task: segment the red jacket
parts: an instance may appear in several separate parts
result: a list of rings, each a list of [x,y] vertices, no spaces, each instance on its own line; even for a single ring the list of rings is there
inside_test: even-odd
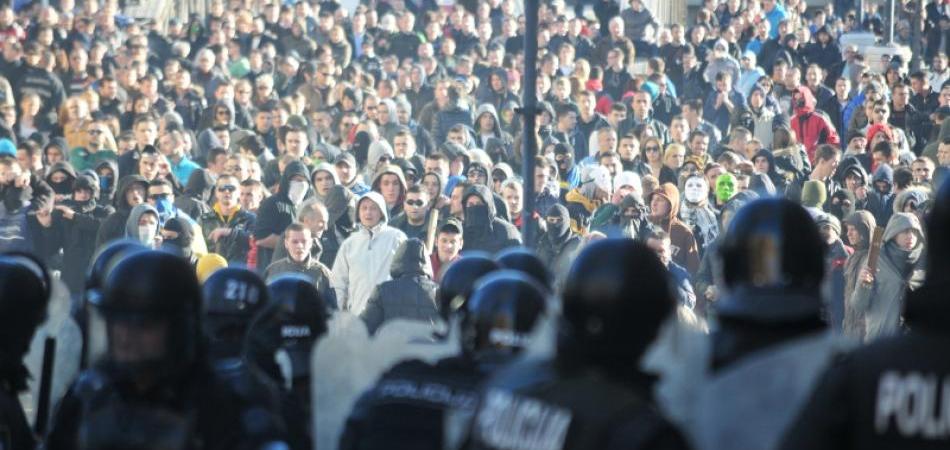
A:
[[[823,115],[815,112],[815,98],[809,89],[801,85],[792,96],[792,104],[796,113],[791,120],[791,127],[799,143],[805,147],[810,162],[814,163],[815,148],[821,144],[840,145],[840,139],[837,132],[831,122]]]

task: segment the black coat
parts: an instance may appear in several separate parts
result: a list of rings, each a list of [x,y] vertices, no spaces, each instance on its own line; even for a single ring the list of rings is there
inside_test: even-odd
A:
[[[365,309],[360,316],[366,323],[369,331],[373,333],[388,320],[403,319],[434,323],[442,321],[435,295],[438,287],[432,280],[426,250],[422,240],[410,239],[396,250],[391,266],[391,275],[393,279],[379,284],[369,298]]]
[[[93,205],[83,210],[72,202],[67,202],[67,206],[71,207],[74,211],[74,217],[70,220],[66,219],[60,211],[56,210],[53,215],[56,239],[63,250],[63,257],[62,278],[73,295],[78,294],[82,291],[88,266],[96,249],[96,240],[100,227],[105,220],[114,210],[108,206]]]

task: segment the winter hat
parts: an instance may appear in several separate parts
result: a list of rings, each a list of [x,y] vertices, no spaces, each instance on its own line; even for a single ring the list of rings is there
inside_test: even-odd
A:
[[[215,253],[210,253],[200,257],[196,265],[196,271],[198,279],[202,283],[207,279],[215,272],[220,269],[228,267],[228,263],[226,259],[220,255]]]
[[[893,142],[895,140],[893,131],[889,125],[885,124],[876,124],[869,127],[867,131],[867,140],[868,150],[871,150],[872,143],[876,134],[882,132],[888,137],[888,141]]]
[[[841,226],[840,222],[838,218],[831,214],[820,214],[816,219],[816,225],[820,228],[825,225],[829,226],[834,230],[837,235],[841,236]]]
[[[820,209],[827,199],[827,194],[825,185],[821,181],[815,180],[807,180],[802,188],[801,199],[802,206],[816,208]]]
[[[608,169],[602,166],[594,166],[586,174],[585,182],[593,182],[596,187],[608,193],[612,192],[612,181]]]
[[[16,157],[16,146],[11,140],[3,137],[0,141],[0,156],[7,156]]]
[[[642,186],[640,178],[636,173],[629,171],[623,171],[615,177],[613,185],[618,189],[624,186],[629,186],[633,188],[637,196],[642,197]]]

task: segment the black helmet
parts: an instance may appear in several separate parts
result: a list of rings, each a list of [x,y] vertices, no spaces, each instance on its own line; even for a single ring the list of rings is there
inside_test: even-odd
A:
[[[166,332],[167,339],[164,355],[154,359],[131,362],[118,361],[116,347],[118,340],[110,342],[111,356],[108,361],[113,368],[132,374],[142,370],[171,373],[187,367],[199,358],[200,346],[200,332],[199,319],[201,300],[201,291],[194,269],[187,261],[166,252],[148,250],[134,253],[118,263],[107,275],[102,296],[89,300],[105,318],[109,327],[120,322],[132,329],[151,323],[163,323],[167,325]]]
[[[528,338],[539,318],[545,311],[547,301],[544,287],[528,275],[514,270],[501,270],[490,273],[479,279],[468,300],[465,305],[461,321],[461,335],[463,351],[470,354],[486,352],[509,354],[518,352],[527,344]]]
[[[943,282],[950,281],[950,238],[947,234],[947,230],[950,230],[950,181],[944,181],[934,198],[932,210],[926,222],[927,230],[927,263],[926,270],[928,282]]]
[[[531,250],[525,247],[519,246],[505,249],[499,252],[496,256],[496,260],[502,268],[519,271],[531,277],[549,292],[552,290],[554,282],[553,274],[548,269],[543,261]]]
[[[442,275],[438,295],[441,316],[446,320],[461,307],[469,296],[477,280],[483,276],[500,268],[499,264],[494,261],[486,252],[469,252],[459,259],[451,263]]]
[[[99,296],[109,271],[120,261],[124,258],[130,255],[138,252],[147,250],[147,248],[138,242],[131,240],[118,240],[110,243],[99,249],[93,258],[92,263],[87,272],[85,286],[87,301],[92,296]]]
[[[31,340],[36,329],[46,318],[50,292],[50,281],[48,273],[43,263],[29,255],[22,253],[7,253],[0,255],[0,354],[19,360],[29,351]],[[17,390],[25,388],[26,372],[21,380],[0,380],[12,382]],[[6,375],[6,371],[0,371],[0,377]]]
[[[726,293],[717,304],[716,311],[720,317],[758,322],[809,320],[819,316],[821,307],[820,291],[824,273],[824,245],[814,221],[802,207],[788,200],[777,198],[763,198],[751,202],[736,213],[719,248],[722,264],[722,280]]]
[[[328,308],[324,300],[310,279],[300,274],[281,275],[267,286],[271,300],[267,307],[254,320],[248,335],[248,351],[253,361],[270,376],[283,384],[281,373],[274,360],[274,354],[281,350],[285,351],[290,358],[293,379],[309,377],[310,359],[310,352],[316,340],[327,332],[329,315]]]
[[[240,356],[244,338],[253,319],[266,305],[268,297],[267,286],[257,274],[245,268],[223,268],[212,274],[202,286],[203,296],[202,310],[203,316],[202,324],[205,337],[209,340],[211,356]]]
[[[652,343],[665,320],[674,311],[675,303],[666,268],[654,252],[641,242],[629,239],[604,239],[596,241],[585,248],[574,262],[565,283],[563,298],[563,311],[558,340],[558,359],[562,364],[595,365],[619,375],[629,374],[648,345]]]

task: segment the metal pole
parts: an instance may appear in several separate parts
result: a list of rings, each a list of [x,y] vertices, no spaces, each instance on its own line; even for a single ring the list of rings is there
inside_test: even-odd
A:
[[[887,0],[887,39],[886,43],[891,44],[895,41],[894,40],[895,20],[897,19],[897,15],[895,13],[895,0]]]
[[[915,3],[914,16],[911,22],[911,38],[912,46],[911,46],[913,54],[910,63],[910,67],[911,71],[917,71],[921,69],[923,56],[922,35],[921,37],[923,22],[923,0],[917,0]]]
[[[537,88],[538,18],[539,0],[525,0],[524,72],[523,89],[523,102],[521,113],[524,117],[523,140],[523,165],[522,169],[523,185],[522,234],[525,245],[533,247],[536,241],[537,227],[534,215],[536,195],[534,187],[535,167],[535,157],[537,153],[537,138],[535,129],[537,109]]]

